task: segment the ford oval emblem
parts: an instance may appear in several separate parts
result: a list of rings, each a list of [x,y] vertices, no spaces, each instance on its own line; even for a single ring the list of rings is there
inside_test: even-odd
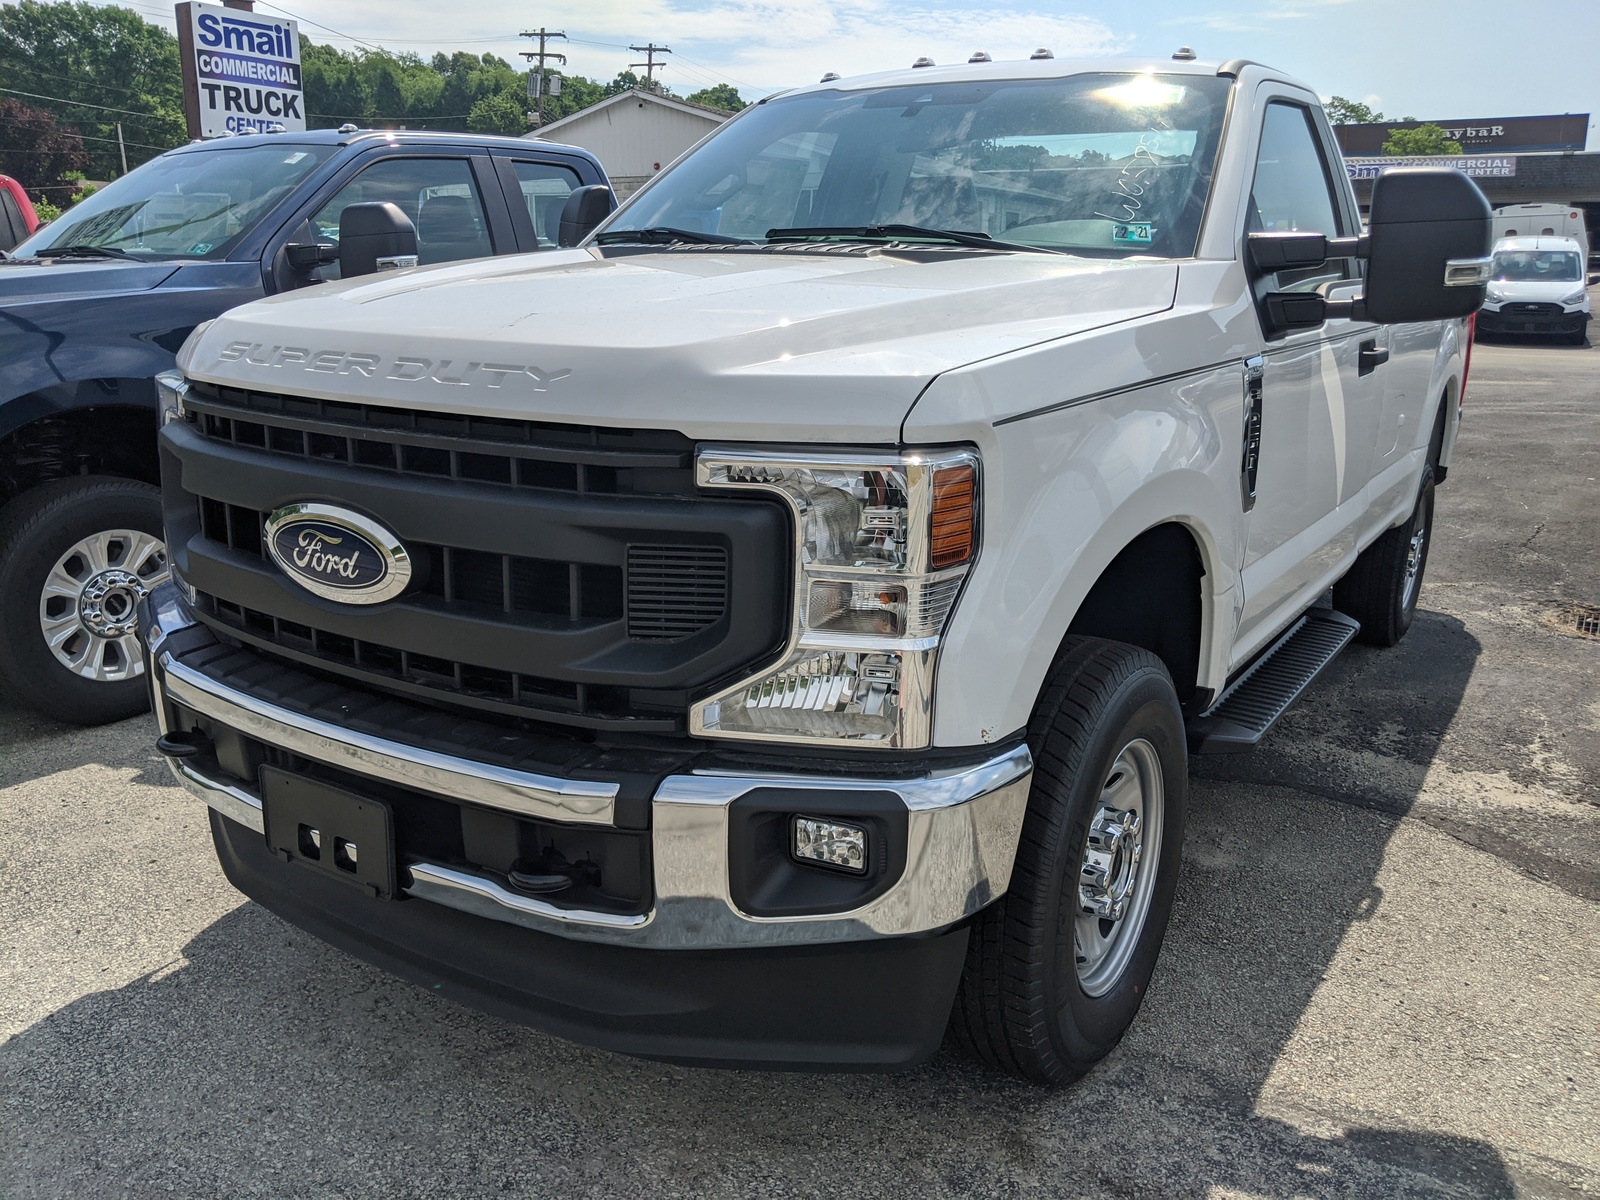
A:
[[[412,578],[411,559],[396,535],[371,519],[345,509],[317,503],[296,503],[274,510],[264,524],[264,541],[270,557],[293,581],[319,597],[344,603],[367,605],[386,601],[402,593]]]

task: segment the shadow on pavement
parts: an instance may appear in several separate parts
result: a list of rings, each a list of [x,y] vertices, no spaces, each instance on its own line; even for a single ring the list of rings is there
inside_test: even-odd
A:
[[[203,930],[184,948],[185,962],[62,1007],[0,1048],[7,1097],[3,1181],[10,1197],[170,1191],[183,1195],[554,1195],[569,1196],[1202,1195],[1215,1188],[1260,1195],[1512,1197],[1524,1193],[1493,1145],[1446,1134],[1347,1125],[1328,1113],[1263,1115],[1261,1092],[1349,927],[1379,912],[1385,899],[1376,882],[1393,824],[1295,796],[1291,787],[1404,814],[1460,702],[1479,647],[1458,620],[1426,613],[1395,652],[1351,651],[1256,756],[1198,761],[1183,881],[1166,951],[1142,1017],[1122,1048],[1074,1089],[1047,1093],[992,1076],[948,1052],[914,1072],[891,1076],[819,1076],[689,1070],[607,1055],[496,1021],[391,980],[246,903]],[[1342,776],[1340,750],[1378,746],[1398,764],[1378,781]]]

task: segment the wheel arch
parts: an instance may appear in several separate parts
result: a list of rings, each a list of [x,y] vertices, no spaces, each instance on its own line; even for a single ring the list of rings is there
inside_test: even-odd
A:
[[[1205,707],[1226,674],[1236,600],[1235,530],[1229,523],[1228,497],[1199,471],[1175,471],[1153,478],[1100,521],[1078,526],[1087,538],[1067,561],[1039,582],[1048,588],[1014,607],[1022,580],[1001,581],[984,589],[971,609],[964,597],[956,617],[968,627],[951,631],[976,638],[977,652],[961,639],[950,639],[957,658],[941,661],[935,725],[938,746],[1000,741],[1023,728],[1048,685],[1064,643],[1072,636],[1092,636],[1142,647],[1165,662],[1186,708]],[[1159,581],[1151,600],[1135,613],[1121,613],[1120,597],[1149,578]],[[981,605],[998,600],[1005,615],[981,612]],[[1055,546],[1037,546],[1034,557],[1048,558]],[[1195,511],[1202,510],[1216,509],[1210,521]]]
[[[100,475],[158,484],[157,414],[153,404],[153,385],[148,380],[100,381],[65,389],[66,394],[34,393],[11,400],[4,407],[5,422],[0,433],[0,503],[5,503],[47,481],[79,475]],[[148,404],[142,393],[147,387],[152,394]],[[143,387],[117,387],[118,383]]]

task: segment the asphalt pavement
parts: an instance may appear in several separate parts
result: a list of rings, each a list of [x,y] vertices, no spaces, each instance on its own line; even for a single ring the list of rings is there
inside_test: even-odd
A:
[[[148,718],[82,731],[0,708],[0,1050],[0,1197],[705,1197],[852,1196],[1565,1197],[1600,1193],[1600,642],[1573,629],[1572,606],[1600,604],[1600,349],[1496,344],[1476,348],[1462,442],[1438,501],[1433,555],[1416,625],[1396,650],[1350,649],[1256,754],[1199,760],[1174,922],[1142,1016],[1122,1047],[1076,1088],[1051,1093],[996,1078],[948,1051],[917,1071],[887,1077],[690,1070],[618,1058],[479,1015],[357,963],[242,899],[216,868],[202,811],[168,781]]]

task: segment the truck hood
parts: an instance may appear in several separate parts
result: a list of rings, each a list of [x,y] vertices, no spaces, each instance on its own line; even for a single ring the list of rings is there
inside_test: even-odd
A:
[[[107,259],[34,259],[0,260],[0,307],[19,301],[25,302],[66,297],[89,297],[147,291],[160,285],[183,265],[177,261],[137,262]]]
[[[1173,303],[1178,269],[1172,263],[1082,259],[1042,254],[953,253],[906,257],[851,247],[841,252],[743,252],[673,249],[606,258],[590,250],[553,251],[353,280],[245,305],[218,319],[185,347],[179,363],[193,378],[286,393],[487,415],[679,430],[695,438],[894,442],[916,396],[941,372],[999,354],[1164,310]]]
[[[1549,281],[1503,281],[1490,283],[1490,290],[1502,297],[1504,301],[1515,303],[1558,303],[1586,285],[1582,279],[1559,282]]]

